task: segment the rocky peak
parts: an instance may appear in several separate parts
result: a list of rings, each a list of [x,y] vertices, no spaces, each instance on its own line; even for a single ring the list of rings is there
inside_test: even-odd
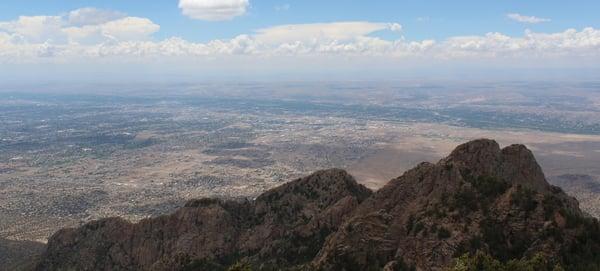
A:
[[[600,265],[600,228],[597,220],[583,216],[575,201],[558,188],[548,185],[532,153],[524,145],[512,145],[502,149],[494,140],[480,139],[459,146],[447,157],[435,164],[421,163],[373,193],[344,171],[337,169],[319,171],[266,192],[254,200],[231,201],[216,199],[192,200],[173,214],[145,220],[134,224],[115,218],[92,222],[79,228],[61,230],[51,238],[37,270],[223,270],[237,262],[247,263],[258,270],[386,270],[447,270],[459,256],[466,261],[474,254],[492,257],[500,262],[521,261],[540,255],[549,266],[559,264],[575,270],[591,270]]]
[[[498,169],[498,165],[502,163],[502,158],[500,146],[496,141],[487,139],[480,139],[472,141],[457,146],[445,160],[446,161],[467,168],[475,169],[480,174],[494,174]]]
[[[462,173],[467,173],[475,177],[480,176],[493,176],[502,178],[502,180],[510,183],[532,188],[544,193],[549,191],[549,186],[540,167],[531,151],[526,146],[519,144],[510,145],[502,149],[496,141],[488,139],[477,139],[458,146],[447,158],[443,159],[440,163],[448,165],[450,164],[455,165],[468,171]]]
[[[542,193],[549,192],[550,187],[541,168],[537,162],[532,152],[523,145],[515,144],[516,145],[511,145],[502,149],[502,171],[498,174],[504,177],[512,183],[521,185],[526,187],[530,187]]]
[[[314,266],[320,270],[409,270],[411,266],[419,270],[446,270],[461,254],[481,251],[503,261],[527,259],[539,252],[558,264],[566,264],[573,259],[571,254],[564,252],[567,246],[573,246],[587,253],[600,248],[600,235],[595,233],[593,241],[576,241],[582,232],[594,232],[598,225],[597,220],[587,220],[582,217],[576,202],[559,189],[548,184],[532,153],[524,145],[512,145],[502,149],[494,140],[480,139],[460,145],[447,157],[435,164],[423,163],[393,180],[362,203],[343,224],[338,231],[330,236],[313,262]],[[577,231],[566,230],[568,223]],[[550,236],[549,232],[555,232],[557,236]],[[565,217],[570,217],[571,222],[566,222]],[[593,261],[600,261],[597,257]]]

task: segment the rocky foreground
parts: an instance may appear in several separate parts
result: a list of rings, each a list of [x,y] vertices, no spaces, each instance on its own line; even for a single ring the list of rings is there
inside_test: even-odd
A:
[[[374,193],[358,183],[342,169],[320,171],[266,192],[254,200],[239,201],[214,199],[192,200],[173,214],[145,220],[135,224],[116,218],[99,220],[75,229],[63,229],[52,236],[35,270],[385,270],[600,270],[600,227],[598,221],[581,212],[575,199],[568,196],[559,188],[548,184],[532,153],[523,145],[514,145],[501,149],[495,141],[482,139],[460,145],[446,158],[434,164],[424,162]]]

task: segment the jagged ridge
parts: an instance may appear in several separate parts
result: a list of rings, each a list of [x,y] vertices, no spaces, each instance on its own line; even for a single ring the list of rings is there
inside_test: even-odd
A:
[[[217,270],[232,264],[242,257],[264,267],[274,266],[283,267],[298,265],[311,260],[318,251],[327,236],[336,230],[343,220],[356,206],[370,195],[371,191],[359,184],[343,170],[332,169],[318,172],[266,192],[254,201],[226,201],[218,199],[207,199],[193,200],[171,215],[143,220],[135,225],[118,218],[112,218],[96,221],[76,229],[63,229],[50,238],[47,250],[37,270]]]
[[[585,216],[579,209],[576,201],[561,190],[548,184],[532,153],[523,145],[514,145],[501,149],[495,141],[480,139],[458,146],[449,156],[435,164],[422,163],[374,193],[359,184],[343,170],[320,171],[264,193],[254,201],[226,201],[215,199],[193,200],[172,215],[149,219],[133,224],[114,218],[90,223],[80,228],[60,230],[51,239],[37,270],[219,270],[241,260],[261,270],[300,268],[322,270],[399,270],[413,268],[425,270],[440,270],[452,266],[456,257],[478,251],[502,261],[528,258],[541,255],[550,261],[547,266],[562,265],[568,269],[595,270],[600,262],[600,231],[597,220]]]

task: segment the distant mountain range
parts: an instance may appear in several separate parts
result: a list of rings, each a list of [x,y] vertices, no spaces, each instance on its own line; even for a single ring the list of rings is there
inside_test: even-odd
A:
[[[450,155],[435,164],[422,163],[374,192],[357,183],[352,176],[339,169],[319,171],[266,192],[253,200],[233,200],[207,199],[193,200],[172,214],[144,220],[134,224],[119,218],[110,218],[92,222],[78,228],[60,230],[50,238],[46,250],[33,270],[360,270],[600,270],[600,228],[598,220],[580,211],[577,201],[555,186],[548,184],[532,153],[524,145],[512,145],[501,149],[494,140],[480,139],[458,146]]]

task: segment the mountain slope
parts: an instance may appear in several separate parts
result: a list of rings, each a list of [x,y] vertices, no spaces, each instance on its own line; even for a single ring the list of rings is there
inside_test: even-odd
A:
[[[426,270],[431,269],[438,270],[451,265],[456,257],[468,252],[483,251],[502,261],[534,256],[537,252],[565,264],[573,264],[569,250],[590,247],[585,253],[600,251],[600,241],[597,220],[584,218],[575,199],[568,197],[560,188],[549,185],[531,152],[521,145],[514,145],[501,149],[496,142],[489,140],[477,140],[459,146],[446,158],[435,164],[423,163],[398,178],[393,180],[360,205],[347,222],[328,240],[315,260],[315,267],[326,270],[363,270],[404,265]],[[586,234],[594,235],[593,239],[580,242]]]
[[[172,215],[144,220],[134,225],[118,218],[106,219],[90,223],[78,229],[63,229],[50,238],[47,250],[37,270],[172,270],[201,269],[214,270],[233,264],[239,257],[245,257],[264,266],[291,266],[310,261],[318,251],[327,236],[336,230],[343,220],[356,206],[370,195],[371,191],[360,185],[343,170],[326,170],[315,173],[266,192],[254,201],[224,201],[216,199],[193,200]]]
[[[222,270],[240,261],[260,270],[304,269],[312,270],[444,270],[454,265],[458,256],[460,266],[479,266],[478,260],[519,265],[515,260],[543,259],[544,267],[537,266],[534,270],[550,269],[561,266],[569,270],[598,270],[600,260],[600,228],[597,220],[586,216],[579,210],[577,201],[567,195],[559,188],[548,184],[532,153],[522,145],[514,145],[501,149],[495,141],[483,139],[460,145],[446,158],[435,164],[423,163],[392,181],[375,193],[358,184],[343,170],[320,171],[266,192],[253,201],[226,201],[214,199],[193,200],[172,215],[144,220],[134,225],[117,218],[93,222],[77,229],[64,229],[52,236],[37,270]]]
[[[31,269],[35,264],[35,259],[41,255],[45,247],[43,243],[28,241],[17,241],[0,238],[0,270],[24,270]]]

